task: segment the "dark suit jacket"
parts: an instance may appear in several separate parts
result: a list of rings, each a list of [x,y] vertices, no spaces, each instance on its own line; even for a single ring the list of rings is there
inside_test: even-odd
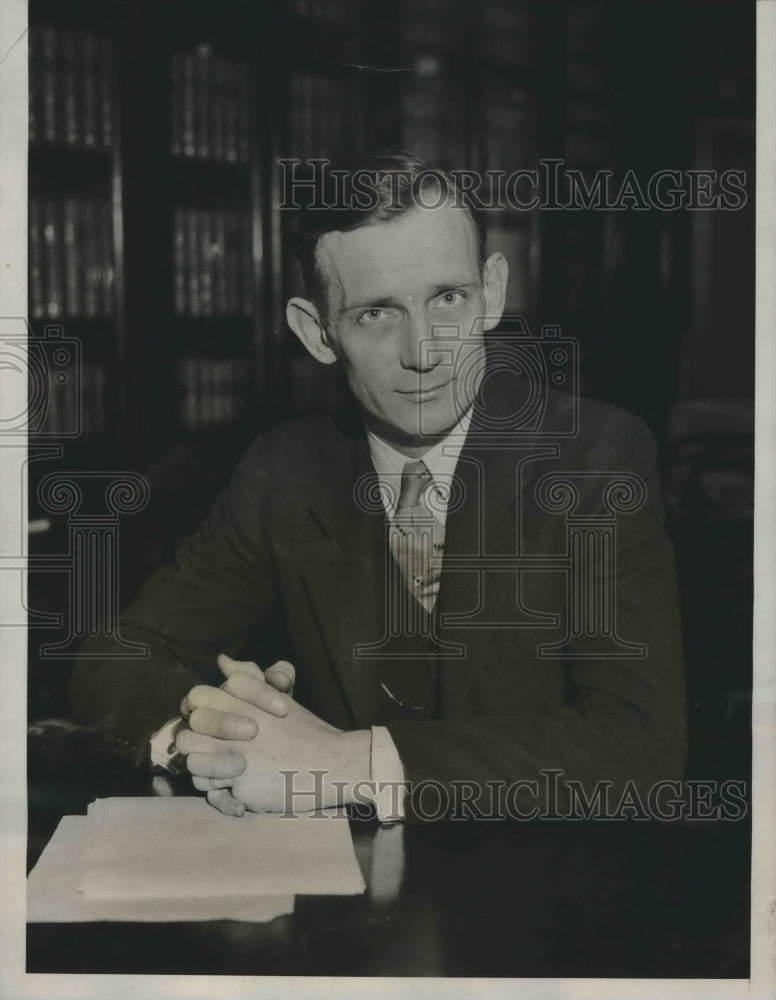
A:
[[[450,502],[438,612],[440,718],[389,723],[410,782],[505,782],[538,779],[538,804],[564,806],[566,791],[548,792],[541,769],[559,769],[589,792],[600,779],[621,790],[630,778],[644,792],[656,781],[681,777],[685,751],[685,723],[679,629],[672,549],[664,529],[653,439],[642,423],[622,410],[550,391],[530,428],[525,425],[527,382],[495,374],[486,380],[457,470],[464,501]],[[177,712],[180,700],[195,683],[221,683],[214,659],[221,650],[237,655],[256,637],[265,644],[266,659],[285,654],[297,667],[298,696],[327,721],[340,728],[362,728],[380,720],[373,664],[354,647],[378,642],[384,633],[385,519],[379,502],[364,510],[372,466],[359,416],[346,412],[330,418],[298,421],[273,430],[253,442],[200,530],[182,545],[174,562],[154,575],[120,618],[121,636],[150,645],[149,659],[129,659],[90,640],[73,674],[72,699],[77,719],[100,730],[138,764],[144,759],[150,735]],[[603,571],[595,560],[598,552],[611,555],[615,572]],[[575,406],[579,406],[577,431],[568,434]],[[615,472],[626,485],[608,490]],[[487,811],[493,791],[478,801]]]

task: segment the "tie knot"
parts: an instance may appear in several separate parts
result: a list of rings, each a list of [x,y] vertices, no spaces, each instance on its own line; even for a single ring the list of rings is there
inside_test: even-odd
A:
[[[419,503],[421,495],[432,479],[430,471],[422,460],[418,460],[405,463],[402,474],[399,502],[397,508],[397,512],[409,507],[416,507]]]

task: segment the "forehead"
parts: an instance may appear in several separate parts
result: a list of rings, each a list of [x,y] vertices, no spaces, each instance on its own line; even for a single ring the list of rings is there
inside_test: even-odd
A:
[[[434,209],[414,208],[393,220],[375,223],[347,233],[337,232],[326,234],[318,245],[318,261],[327,285],[330,302],[339,305],[386,298],[410,298],[438,285],[479,280],[479,264],[477,240],[473,225],[463,210],[446,204]]]

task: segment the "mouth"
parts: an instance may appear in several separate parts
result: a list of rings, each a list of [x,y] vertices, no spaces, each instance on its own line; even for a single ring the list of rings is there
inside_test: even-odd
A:
[[[422,402],[436,398],[449,386],[453,379],[449,378],[444,382],[434,386],[410,390],[397,390],[399,394],[414,402]]]

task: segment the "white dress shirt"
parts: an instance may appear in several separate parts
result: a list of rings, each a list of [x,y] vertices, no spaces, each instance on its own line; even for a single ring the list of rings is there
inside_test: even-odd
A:
[[[404,801],[406,794],[403,766],[397,749],[388,729],[381,726],[372,726],[371,779],[375,790],[373,798],[378,818],[382,823],[404,819]],[[471,420],[470,408],[447,437],[420,456],[432,475],[437,500],[433,505],[433,513],[444,529],[453,477]],[[392,519],[400,492],[401,478],[404,466],[411,459],[395,450],[391,445],[368,429],[367,433],[371,460],[380,481],[382,500],[388,517]]]
[[[406,794],[403,766],[396,747],[388,729],[382,726],[372,726],[370,764],[373,800],[379,822],[393,822],[402,820],[405,814],[404,801]],[[432,512],[444,528],[452,481],[471,420],[471,408],[446,438],[436,444],[421,456],[433,478],[436,494]],[[370,457],[380,483],[382,500],[388,517],[392,519],[395,513],[395,500],[399,497],[402,472],[406,462],[413,460],[397,451],[386,441],[367,429],[367,435]],[[174,737],[181,719],[176,718],[169,721],[151,737],[150,752],[152,764],[168,769],[175,754]]]

